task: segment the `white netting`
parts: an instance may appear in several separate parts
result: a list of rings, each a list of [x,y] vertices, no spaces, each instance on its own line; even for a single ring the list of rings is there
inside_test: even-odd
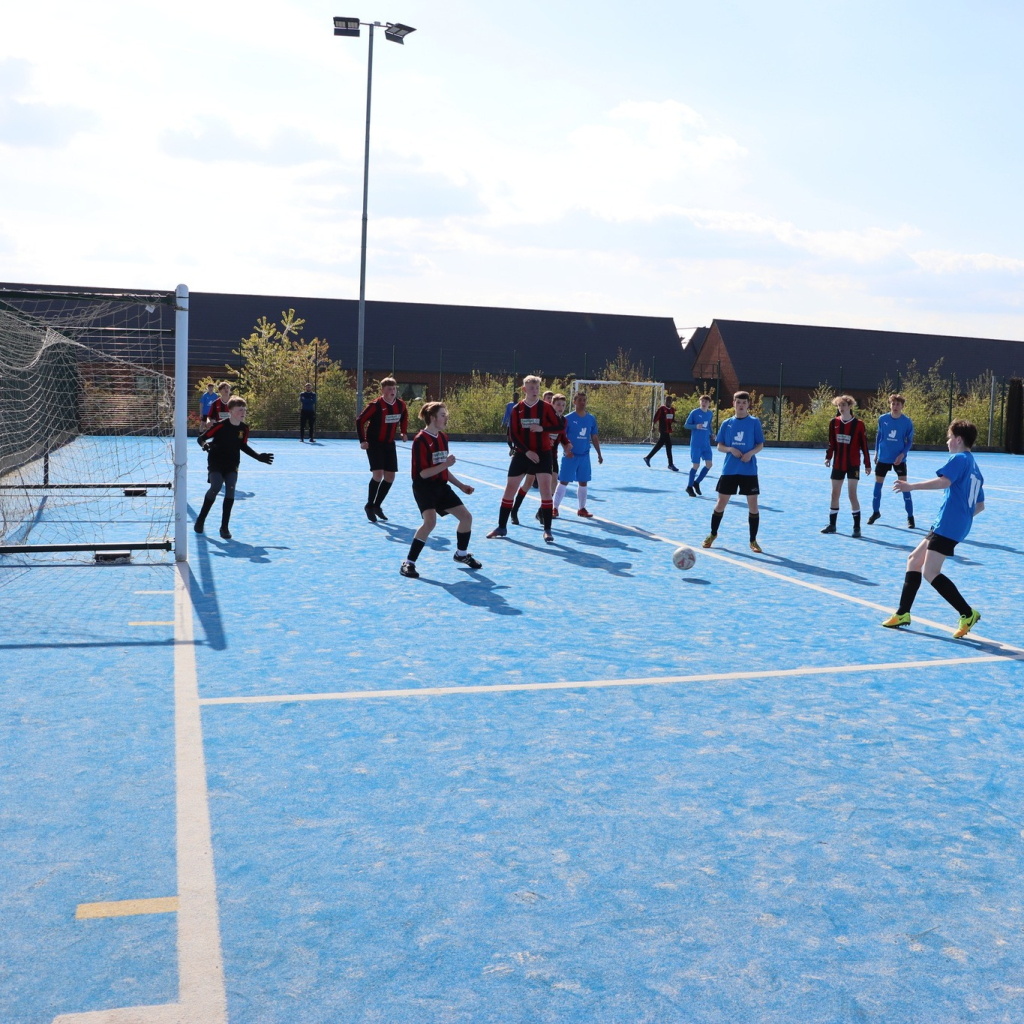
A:
[[[654,413],[664,402],[665,388],[662,382],[590,380],[573,380],[569,406],[570,410],[577,391],[585,391],[587,395],[587,411],[594,414],[598,422],[599,435],[602,441],[644,442],[652,439]]]
[[[0,291],[0,558],[69,557],[91,559],[95,550],[111,545],[132,549],[134,558],[167,560],[173,532],[173,479],[174,335],[173,294],[114,297]],[[53,551],[57,545],[79,548],[81,555]]]

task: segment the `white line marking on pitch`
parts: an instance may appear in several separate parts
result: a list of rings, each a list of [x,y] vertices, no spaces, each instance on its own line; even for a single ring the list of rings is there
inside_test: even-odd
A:
[[[177,563],[175,583],[175,728],[177,901],[179,996],[178,1003],[66,1014],[55,1017],[53,1024],[227,1024],[227,1006],[216,891],[206,772],[193,629],[193,612],[187,563]]]
[[[745,561],[725,555],[712,549],[700,549],[699,554],[740,568],[825,594],[883,612],[891,613],[893,605],[882,605],[844,592],[836,591],[818,584],[798,579],[773,570],[758,562]],[[686,542],[660,535],[639,527],[594,515],[595,522],[602,522],[632,531],[644,537],[678,547]],[[1004,650],[1024,654],[1024,649],[973,632],[969,635],[974,640],[994,645]],[[949,631],[950,625],[915,616],[914,623],[925,625],[945,633]],[[503,491],[503,485],[462,474],[468,479]],[[766,557],[771,557],[771,552],[765,552]]]
[[[318,693],[206,698],[200,700],[201,705],[220,705],[352,700],[473,694],[674,685],[688,683],[759,679],[874,672],[888,672],[1006,661],[1024,661],[1022,656],[988,655],[948,659],[832,666],[809,666],[791,669],[774,669],[722,673],[599,680],[496,684]]]
[[[173,595],[175,590],[137,590],[132,593],[139,595]]]
[[[175,622],[172,620],[160,621],[129,621],[127,625],[136,627],[147,626],[174,626]]]

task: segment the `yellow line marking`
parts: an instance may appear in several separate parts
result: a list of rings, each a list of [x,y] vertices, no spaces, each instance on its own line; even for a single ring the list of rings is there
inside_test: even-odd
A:
[[[178,897],[165,897],[163,898],[153,898],[78,904],[75,916],[77,920],[101,918],[169,913],[178,912]]]
[[[172,620],[167,621],[129,621],[128,626],[174,626],[175,622]]]
[[[727,563],[740,568],[825,594],[846,601],[887,613],[892,613],[893,605],[883,605],[817,584],[795,578],[775,571],[758,562],[740,560],[711,549],[700,549],[697,554]],[[666,537],[639,527],[594,515],[594,521],[602,522],[632,531],[648,539],[655,540],[677,547],[687,542]],[[1012,645],[972,632],[971,639],[993,645],[1009,652],[1024,653],[1024,648]],[[913,623],[929,626],[944,633],[951,633],[950,625],[914,615]],[[462,474],[467,479],[502,491],[505,486]],[[765,552],[765,557],[771,557],[771,552]]]
[[[353,700],[456,695],[469,694],[673,685],[691,683],[875,672],[879,673],[1006,661],[1024,661],[1024,655],[1007,655],[997,654],[948,659],[849,665],[809,666],[790,669],[771,669],[722,673],[578,681],[562,681],[539,683],[518,683],[375,690],[365,690],[318,693],[201,698],[200,705],[215,705]]]

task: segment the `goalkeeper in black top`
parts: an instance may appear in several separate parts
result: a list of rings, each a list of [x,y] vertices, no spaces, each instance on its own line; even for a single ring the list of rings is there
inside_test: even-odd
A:
[[[241,451],[264,464],[271,464],[274,459],[273,453],[258,453],[248,445],[249,427],[244,421],[246,406],[245,399],[234,397],[227,402],[228,418],[214,423],[198,437],[198,442],[208,454],[208,481],[210,486],[204,497],[202,508],[194,524],[195,533],[203,533],[206,518],[223,486],[224,490],[220,536],[225,539],[231,539],[229,524],[237,480]]]

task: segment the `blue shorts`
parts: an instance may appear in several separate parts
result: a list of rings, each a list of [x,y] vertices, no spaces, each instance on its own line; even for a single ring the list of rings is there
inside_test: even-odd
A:
[[[712,448],[709,439],[705,437],[702,444],[697,444],[691,443],[690,448],[690,454],[691,462],[695,463],[701,461],[712,461]]]
[[[568,484],[572,482],[587,483],[592,479],[592,472],[590,452],[568,458],[564,456],[561,462],[558,477],[559,482]]]

